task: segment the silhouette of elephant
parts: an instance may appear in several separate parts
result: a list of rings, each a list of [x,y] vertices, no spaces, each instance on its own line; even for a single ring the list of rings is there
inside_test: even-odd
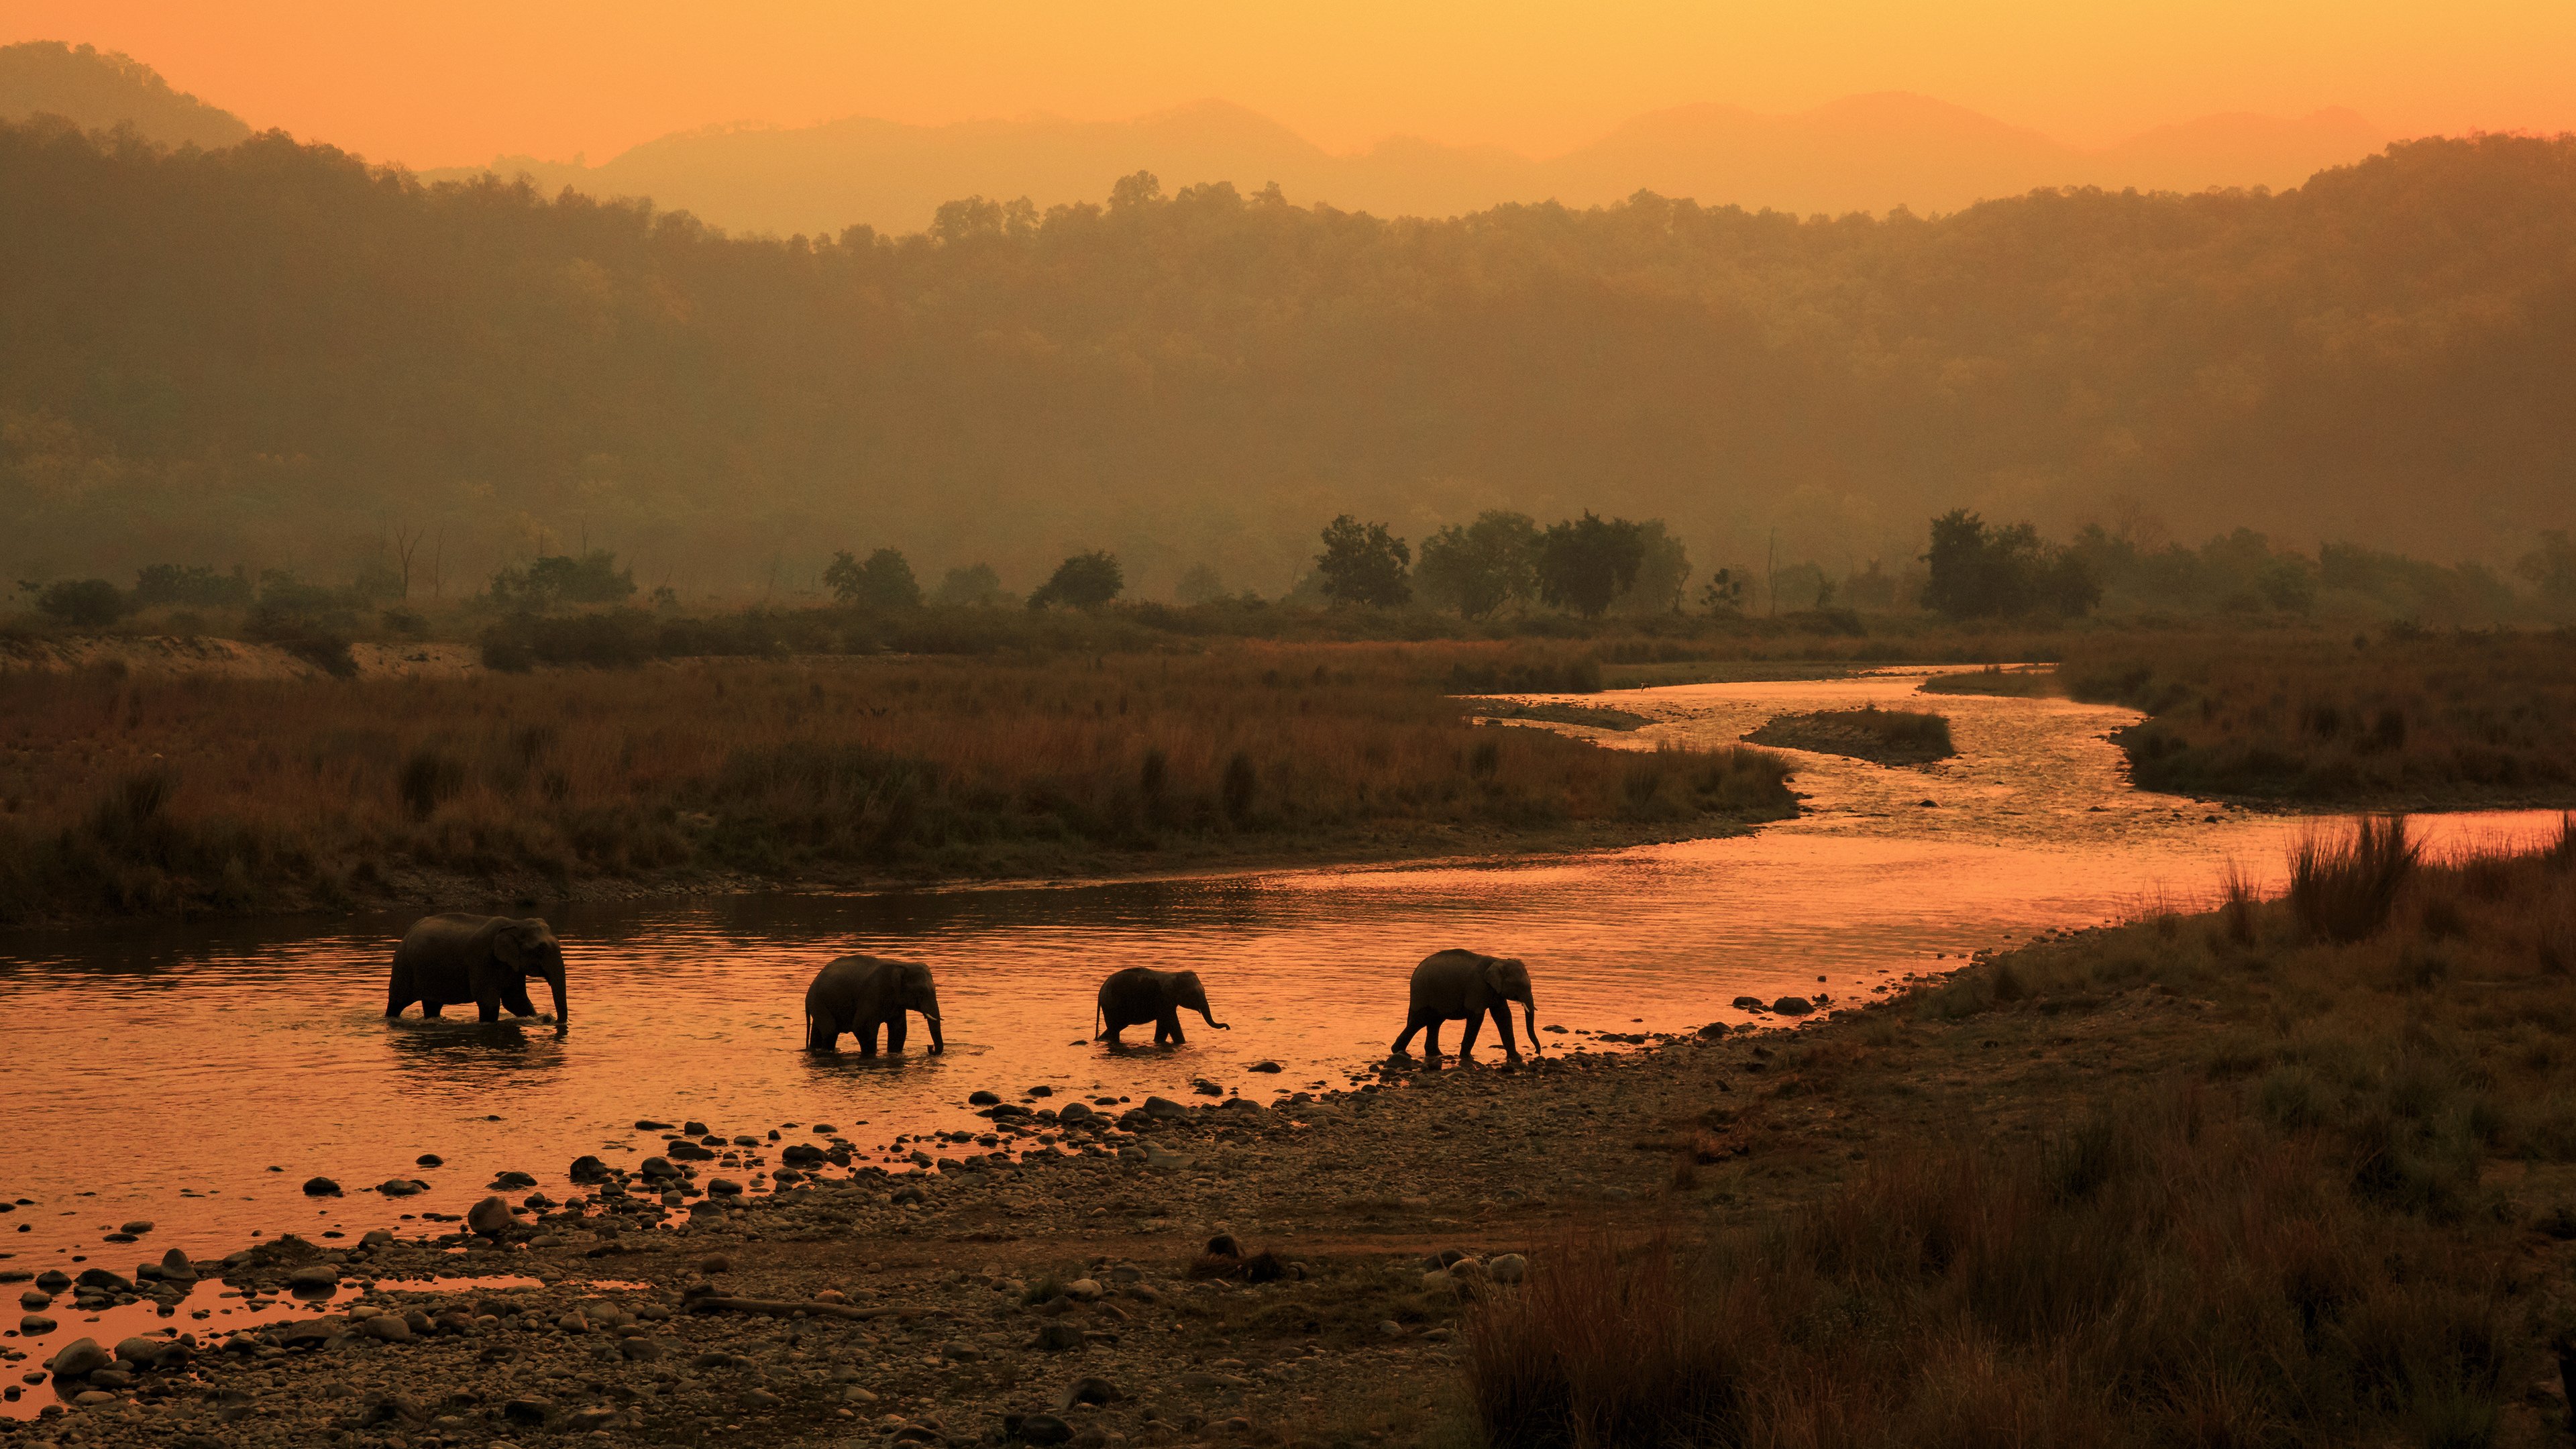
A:
[[[808,1050],[833,1051],[842,1032],[856,1034],[862,1056],[875,1056],[878,1026],[883,1025],[888,1053],[903,1052],[907,1034],[907,1012],[919,1012],[929,1028],[932,1054],[945,1051],[941,1015],[932,972],[927,965],[853,954],[834,960],[821,968],[806,992],[805,1005]]]
[[[482,1022],[497,1022],[502,1006],[521,1018],[538,1015],[527,993],[526,981],[540,978],[550,986],[557,1026],[568,1021],[564,961],[559,943],[544,920],[441,914],[422,918],[410,928],[395,952],[384,1016],[396,1017],[411,1003],[420,1002],[423,1018],[438,1018],[445,1004],[474,1001]]]
[[[1119,1034],[1125,1027],[1150,1021],[1156,1024],[1155,1043],[1185,1044],[1185,1037],[1178,1014],[1183,1007],[1196,1011],[1214,1029],[1225,1030],[1231,1027],[1214,1019],[1201,981],[1194,971],[1165,972],[1134,966],[1114,973],[1103,981],[1098,996],[1095,1021],[1101,1025],[1095,1038],[1119,1045]]]
[[[1520,1061],[1509,1010],[1515,1001],[1523,1007],[1533,1052],[1539,1051],[1530,978],[1523,962],[1515,958],[1499,958],[1453,948],[1427,956],[1412,972],[1406,1028],[1392,1046],[1392,1055],[1403,1056],[1416,1033],[1427,1031],[1424,1060],[1436,1065],[1441,1058],[1439,1035],[1443,1021],[1465,1021],[1457,1056],[1463,1063],[1473,1051],[1484,1016],[1492,1016],[1509,1062]]]

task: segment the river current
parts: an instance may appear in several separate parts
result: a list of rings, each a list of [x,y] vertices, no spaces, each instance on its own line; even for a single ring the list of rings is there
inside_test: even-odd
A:
[[[461,1213],[499,1169],[523,1170],[561,1197],[572,1158],[596,1152],[628,1167],[661,1142],[634,1122],[697,1119],[726,1134],[827,1123],[867,1150],[907,1133],[971,1127],[970,1091],[1185,1097],[1202,1076],[1253,1098],[1344,1083],[1398,1034],[1410,966],[1433,949],[1458,946],[1523,957],[1532,969],[1547,1050],[1620,1050],[1600,1038],[1746,1020],[1725,1004],[1740,995],[1864,1000],[1901,978],[2034,933],[2208,900],[2230,868],[2275,881],[2297,833],[2334,823],[2255,816],[2130,789],[2105,733],[2137,715],[2062,701],[1953,696],[1911,701],[1917,670],[1846,681],[1676,687],[1595,698],[1656,720],[1608,746],[1731,742],[1776,713],[1875,703],[1935,708],[1951,717],[1959,756],[1919,770],[1797,754],[1807,813],[1744,836],[1565,857],[1473,860],[1094,884],[544,906],[570,960],[571,1028],[381,1014],[389,956],[409,916],[114,926],[0,936],[0,1195],[0,1270],[66,1266],[76,1254],[125,1272],[173,1247],[212,1257],[266,1233],[360,1232],[424,1210]],[[901,1058],[820,1057],[801,1051],[802,989],[822,962],[854,950],[928,961],[940,982],[948,1051],[933,1057],[919,1022]],[[1097,982],[1137,964],[1200,971],[1225,1032],[1185,1015],[1186,1047],[1113,1050],[1089,1043]],[[2511,844],[2555,830],[2554,813],[2419,817],[2436,850]],[[415,1175],[432,1191],[397,1202],[360,1189]],[[344,1184],[345,1198],[306,1199],[299,1185],[319,1174]],[[154,1224],[133,1244],[103,1239],[133,1219]]]

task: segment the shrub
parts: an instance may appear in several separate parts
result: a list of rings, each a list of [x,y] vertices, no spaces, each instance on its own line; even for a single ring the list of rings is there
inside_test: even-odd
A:
[[[2312,832],[2292,849],[2290,899],[2295,916],[2313,937],[2330,942],[2349,943],[2374,935],[2386,924],[2400,894],[2418,865],[2421,846],[2408,840],[2404,815],[2363,818],[2348,841],[2334,845]]]
[[[95,579],[59,581],[45,586],[37,595],[35,606],[40,614],[75,627],[96,628],[112,624],[130,610],[124,593],[108,580]]]

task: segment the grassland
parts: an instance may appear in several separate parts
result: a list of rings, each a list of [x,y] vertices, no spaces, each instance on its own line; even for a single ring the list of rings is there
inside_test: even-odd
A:
[[[1949,757],[1956,754],[1947,717],[1932,712],[1881,709],[1870,703],[1857,708],[1777,715],[1744,737],[1754,744],[1841,755],[1887,765],[1915,765]]]
[[[2538,1444],[2561,1441],[2560,1359],[2576,1330],[2576,1095],[2566,1080],[2576,1016],[2576,826],[2551,849],[2519,857],[2421,861],[2397,829],[2302,850],[2284,899],[2235,894],[2212,909],[2034,942],[1870,1012],[1810,1030],[1734,1081],[1700,1073],[1705,1097],[1668,1117],[1675,1186],[1659,1227],[1564,1232],[1525,1293],[1494,1298],[1466,1324],[1476,1437],[1498,1449],[1681,1442],[1756,1445]],[[1800,1159],[1861,1163],[1821,1191],[1801,1192]]]
[[[112,912],[181,913],[689,884],[1085,874],[1229,864],[1561,848],[1698,834],[1794,812],[1782,761],[1761,751],[1613,753],[1542,731],[1476,728],[1436,684],[1455,669],[1494,667],[1501,646],[1243,646],[1190,656],[738,662],[413,679],[259,680],[82,673],[0,675],[0,919],[27,920]]]
[[[2118,736],[2140,786],[2161,791],[2367,808],[2576,803],[2576,632],[2391,631],[2378,636],[2320,632],[2098,636],[2071,645],[2059,672],[2075,698],[2129,705],[2153,717]]]

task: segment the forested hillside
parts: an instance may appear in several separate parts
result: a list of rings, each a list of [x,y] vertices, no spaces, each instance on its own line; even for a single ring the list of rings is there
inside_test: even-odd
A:
[[[1490,508],[1664,519],[1700,570],[1814,558],[1836,574],[1921,552],[1926,519],[1962,505],[2063,536],[2089,519],[2194,540],[2244,524],[2309,550],[2326,541],[2507,563],[2576,519],[2576,421],[2565,367],[2576,333],[2576,140],[2503,137],[2413,142],[2280,195],[2039,193],[1940,218],[1799,218],[1641,196],[1613,208],[1507,207],[1447,220],[1391,220],[1131,177],[1102,207],[952,203],[929,235],[728,239],[686,216],[485,182],[434,186],[272,133],[220,151],[174,153],[39,122],[0,129],[0,567],[32,580],[166,562],[330,569],[395,532],[426,531],[446,598],[475,590],[508,558],[607,547],[682,592],[810,588],[836,550],[899,546],[925,572],[987,560],[1019,591],[1077,549],[1116,551],[1135,594],[1160,595],[1201,563],[1234,589],[1285,590],[1340,512],[1417,539]]]

